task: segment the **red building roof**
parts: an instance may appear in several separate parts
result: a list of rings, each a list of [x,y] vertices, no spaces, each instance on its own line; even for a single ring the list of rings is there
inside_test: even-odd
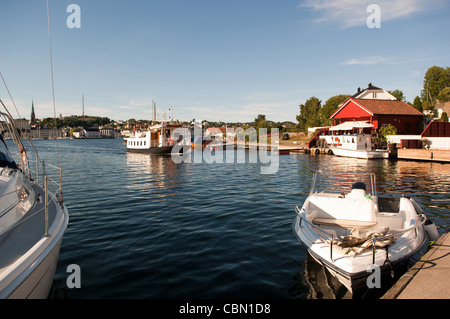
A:
[[[355,116],[356,117],[380,115],[408,115],[423,116],[423,113],[406,103],[402,101],[398,100],[389,100],[367,99],[356,99],[350,98],[344,102],[340,108],[333,114],[332,113],[331,118],[338,118]]]

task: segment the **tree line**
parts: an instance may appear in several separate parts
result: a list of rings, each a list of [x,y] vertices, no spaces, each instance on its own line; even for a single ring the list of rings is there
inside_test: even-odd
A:
[[[111,121],[108,117],[86,116],[85,117],[71,116],[72,117],[61,118],[63,119],[57,118],[45,118],[37,122],[41,127],[54,128],[56,123],[57,128],[67,127],[71,127],[73,128],[78,127],[82,127],[86,129],[93,127],[106,125],[111,123]]]

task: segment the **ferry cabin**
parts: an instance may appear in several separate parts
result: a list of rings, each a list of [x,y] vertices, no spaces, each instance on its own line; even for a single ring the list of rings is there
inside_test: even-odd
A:
[[[127,140],[127,147],[131,149],[143,149],[155,148],[172,147],[179,140],[180,136],[176,133],[174,137],[174,131],[179,128],[181,128],[184,126],[177,124],[160,124],[150,127],[148,131],[140,132],[135,132],[133,136],[129,137]]]
[[[372,149],[372,145],[371,141],[372,137],[371,134],[366,134],[345,134],[337,136],[331,136],[333,139],[331,145],[337,146],[346,149],[352,150],[371,151]]]

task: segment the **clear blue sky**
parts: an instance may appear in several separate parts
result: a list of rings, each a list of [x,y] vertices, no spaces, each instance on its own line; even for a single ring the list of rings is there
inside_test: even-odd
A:
[[[160,118],[173,104],[175,120],[203,119],[215,121],[251,121],[259,114],[265,114],[267,119],[277,121],[294,120],[299,113],[299,105],[315,95],[324,102],[335,94],[355,94],[358,87],[365,88],[370,83],[388,90],[401,89],[410,102],[421,92],[425,71],[433,65],[450,66],[450,2],[445,0],[330,0],[326,1],[298,0],[166,0],[162,1],[50,0],[50,12],[57,115],[82,115],[81,96],[85,95],[85,114],[105,116],[115,120],[151,119],[151,101],[155,100]],[[22,117],[30,118],[32,98],[39,118],[53,116],[46,10],[46,0],[1,0],[0,5],[0,68]],[[73,2],[81,7],[81,29],[71,29],[66,26],[67,8]],[[371,14],[365,10],[371,2],[380,6],[381,28],[368,28],[366,21]],[[4,86],[0,81],[0,97],[14,110]]]

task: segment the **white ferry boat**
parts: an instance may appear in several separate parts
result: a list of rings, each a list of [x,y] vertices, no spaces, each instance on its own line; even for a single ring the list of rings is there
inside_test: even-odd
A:
[[[181,153],[190,147],[190,142],[185,137],[189,136],[188,130],[184,125],[165,122],[161,122],[160,124],[150,126],[147,131],[139,132],[135,132],[126,139],[128,151],[133,152],[153,154],[170,154],[176,145],[180,146],[178,150]]]

